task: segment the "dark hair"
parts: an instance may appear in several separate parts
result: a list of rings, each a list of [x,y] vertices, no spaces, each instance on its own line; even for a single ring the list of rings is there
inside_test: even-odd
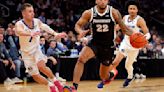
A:
[[[42,38],[46,38],[44,36],[40,36],[40,40]]]
[[[131,5],[135,5],[139,10],[140,6],[139,8],[139,2],[135,0],[128,0],[126,3],[126,10],[128,10],[128,7]]]
[[[24,3],[21,8],[21,12],[25,10],[27,7],[32,7],[32,5],[28,3]]]

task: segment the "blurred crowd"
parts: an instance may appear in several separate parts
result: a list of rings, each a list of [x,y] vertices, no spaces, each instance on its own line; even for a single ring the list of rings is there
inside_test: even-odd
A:
[[[82,47],[86,45],[88,41],[87,38],[82,39],[80,42],[74,29],[74,26],[76,22],[81,15],[81,14],[85,9],[89,9],[91,7],[95,4],[95,0],[1,0],[0,3],[0,34],[0,58],[2,58],[1,62],[0,63],[4,63],[6,65],[2,67],[4,67],[8,66],[10,70],[11,69],[12,69],[16,71],[15,75],[10,76],[12,74],[7,72],[3,74],[6,76],[1,80],[3,80],[7,78],[9,82],[9,76],[13,78],[17,79],[21,77],[20,69],[22,65],[21,53],[19,50],[19,40],[14,31],[14,25],[17,20],[21,19],[21,14],[20,9],[23,3],[27,2],[33,4],[35,11],[35,17],[40,19],[42,22],[47,24],[57,32],[66,32],[68,35],[68,37],[64,39],[54,39],[53,36],[43,31],[41,36],[40,41],[41,48],[43,53],[48,56],[49,61],[48,65],[51,69],[55,67],[52,65],[57,65],[55,74],[61,79],[59,80],[65,81],[65,80],[59,77],[60,61],[58,58],[61,56],[66,56],[77,57],[82,48]],[[157,58],[157,59],[164,56],[164,38],[162,38],[163,35],[161,31],[163,31],[163,27],[164,23],[163,24],[164,18],[163,10],[164,8],[164,1],[162,0],[141,0],[140,3],[140,13],[145,19],[150,30],[151,35],[152,37],[149,41],[150,43],[144,48],[140,51],[140,56],[145,56],[149,58]],[[128,0],[110,0],[110,4],[121,11],[122,15],[128,14],[127,13],[125,9],[126,1]],[[118,33],[117,45],[118,44],[120,43],[122,38],[121,33]],[[6,71],[5,69],[3,72]],[[88,28],[87,25],[86,28]]]

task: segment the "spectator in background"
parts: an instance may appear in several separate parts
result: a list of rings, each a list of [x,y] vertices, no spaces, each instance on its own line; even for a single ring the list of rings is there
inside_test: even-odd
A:
[[[47,20],[45,16],[45,12],[43,10],[38,18],[44,23],[46,23],[46,19]]]
[[[5,34],[5,29],[2,27],[0,27],[0,34],[6,35]]]
[[[45,38],[42,36],[40,38],[40,46],[43,54],[46,55],[48,47],[47,47]],[[52,64],[55,65],[57,64],[57,62],[55,58],[51,56],[46,57],[48,58],[48,62],[50,61],[52,63],[50,63],[52,67]],[[50,64],[48,64],[48,65],[49,65]]]
[[[61,38],[57,38],[59,39],[56,39],[57,43],[57,48],[62,52],[68,51],[68,49],[66,45],[65,45],[61,42]]]
[[[9,53],[13,61],[16,66],[15,73],[16,71],[16,76],[18,77],[17,80],[19,80],[20,82],[24,82],[18,78],[22,77],[21,76],[21,74],[20,69],[22,64],[21,57],[19,53],[19,41],[17,36],[15,36],[14,31],[14,30],[10,28],[6,28],[8,29],[5,31],[7,31],[6,40],[6,46],[9,50]]]
[[[3,42],[4,38],[2,34],[0,34],[0,82],[4,82],[5,85],[8,85],[13,84],[17,82],[20,82],[17,78],[15,74],[15,65],[12,60]]]
[[[61,81],[66,81],[66,80],[60,77],[59,74],[60,69],[61,65],[61,63],[59,59],[59,54],[60,54],[63,52],[61,51],[57,48],[57,42],[55,40],[51,40],[50,43],[50,45],[48,46],[50,46],[47,51],[47,55],[48,57],[52,56],[57,59],[56,71],[55,75],[58,80]]]

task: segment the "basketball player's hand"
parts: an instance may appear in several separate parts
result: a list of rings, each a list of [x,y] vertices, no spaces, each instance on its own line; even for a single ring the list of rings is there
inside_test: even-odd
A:
[[[78,38],[79,40],[85,36],[89,31],[90,33],[90,29],[82,31],[81,31],[78,36]]]
[[[67,34],[64,32],[60,33],[57,33],[55,36],[55,38],[63,38],[67,37]]]

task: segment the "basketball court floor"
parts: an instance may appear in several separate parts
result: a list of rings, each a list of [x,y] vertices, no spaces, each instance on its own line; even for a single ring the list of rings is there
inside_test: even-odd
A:
[[[149,78],[145,80],[134,80],[129,87],[125,88],[122,88],[122,84],[124,80],[114,80],[110,85],[106,85],[102,90],[96,88],[97,84],[100,81],[81,81],[79,87],[78,92],[164,92],[164,78]],[[0,84],[0,92],[49,92],[48,89],[48,87],[44,85],[42,85],[35,83],[28,83],[26,84],[18,84],[7,86],[2,85],[4,84]],[[67,85],[71,85],[71,82],[68,82]]]

